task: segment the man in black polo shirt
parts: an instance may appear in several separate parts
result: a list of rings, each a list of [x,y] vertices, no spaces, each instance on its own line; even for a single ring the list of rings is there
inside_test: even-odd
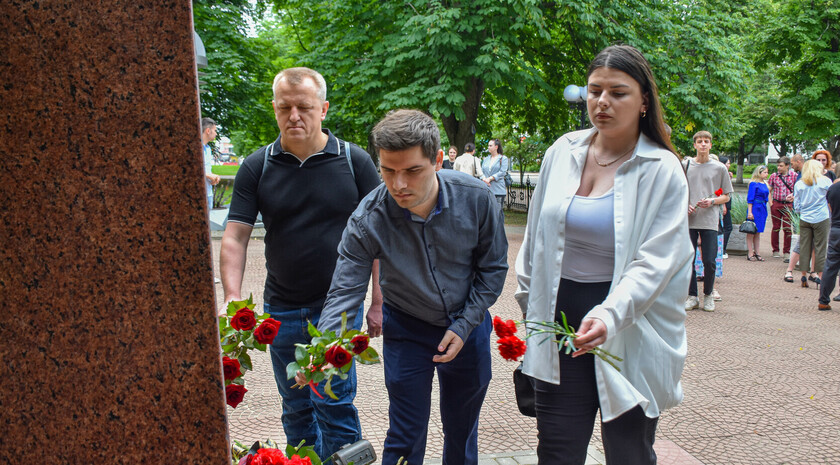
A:
[[[220,259],[225,301],[241,300],[241,287],[250,235],[258,212],[262,214],[266,229],[265,248],[267,275],[264,292],[264,310],[282,324],[270,351],[277,387],[283,399],[282,421],[288,444],[295,446],[302,440],[313,446],[320,457],[328,457],[343,445],[361,440],[361,430],[357,412],[353,404],[356,391],[356,370],[352,368],[346,381],[335,379],[331,389],[340,399],[336,401],[325,395],[321,398],[310,389],[292,389],[294,382],[287,379],[285,366],[294,360],[295,343],[309,343],[307,321],[318,324],[338,256],[337,247],[348,219],[363,197],[381,183],[370,155],[357,146],[338,139],[321,126],[330,104],[326,100],[326,83],[320,74],[308,68],[291,68],[278,73],[273,84],[274,97],[273,104],[280,135],[273,143],[260,149],[247,158],[237,173],[228,221],[222,241]],[[381,329],[381,295],[375,275],[372,305],[367,317],[370,336],[378,336]],[[353,322],[355,328],[361,328],[363,310]]]

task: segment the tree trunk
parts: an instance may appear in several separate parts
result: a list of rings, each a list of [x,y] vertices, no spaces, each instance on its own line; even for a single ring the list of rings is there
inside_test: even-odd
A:
[[[480,78],[473,77],[469,81],[465,100],[461,107],[465,115],[465,119],[460,121],[456,119],[454,114],[441,117],[444,129],[451,144],[457,148],[459,153],[463,153],[465,144],[469,142],[475,143],[475,126],[481,98],[485,89],[485,82]]]
[[[829,138],[827,142],[827,149],[831,154],[832,160],[840,160],[840,144],[840,135],[834,135]]]

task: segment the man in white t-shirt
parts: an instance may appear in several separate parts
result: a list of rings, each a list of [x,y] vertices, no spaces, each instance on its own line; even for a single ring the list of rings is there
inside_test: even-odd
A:
[[[481,161],[474,156],[475,148],[475,144],[470,142],[470,143],[465,144],[465,153],[460,156],[455,160],[453,168],[456,170],[463,172],[479,179],[483,179],[484,175],[481,166]]]
[[[689,189],[689,203],[688,207],[690,239],[696,251],[698,238],[702,241],[701,255],[704,267],[704,299],[699,301],[696,274],[692,266],[692,276],[689,286],[688,298],[684,306],[687,311],[696,308],[701,308],[706,311],[714,311],[715,306],[712,294],[714,283],[716,266],[718,226],[720,221],[720,206],[729,201],[729,195],[733,190],[730,178],[724,165],[710,157],[712,137],[708,131],[700,131],[694,135],[694,146],[697,156],[684,162]]]

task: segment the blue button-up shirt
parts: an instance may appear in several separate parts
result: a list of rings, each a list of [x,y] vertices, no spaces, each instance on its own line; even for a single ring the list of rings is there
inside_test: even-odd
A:
[[[383,184],[366,196],[349,220],[339,245],[339,255],[329,292],[322,311],[319,326],[320,330],[339,330],[342,311],[352,321],[365,296],[373,261],[378,258],[380,265],[380,283],[384,302],[395,309],[434,325],[449,328],[465,341],[473,329],[482,322],[486,311],[501,294],[507,271],[507,244],[502,216],[497,202],[484,183],[460,172],[448,170],[436,173],[440,188],[436,207],[425,220],[409,213],[395,202]]]

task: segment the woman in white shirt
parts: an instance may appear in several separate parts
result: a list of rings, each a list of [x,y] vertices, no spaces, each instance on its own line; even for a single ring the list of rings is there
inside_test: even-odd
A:
[[[657,90],[649,65],[639,51],[629,46],[611,46],[602,51],[589,66],[587,107],[593,128],[564,135],[547,151],[529,213],[525,237],[515,264],[519,285],[516,297],[528,321],[559,321],[563,311],[578,334],[572,356],[560,351],[546,336],[530,337],[522,371],[535,378],[539,464],[583,464],[598,409],[601,413],[603,439],[607,463],[655,464],[653,445],[659,412],[680,403],[682,396],[680,381],[686,352],[683,299],[690,280],[693,253],[687,223],[688,189],[682,167],[665,131]],[[620,358],[619,371],[586,352],[599,345]]]

